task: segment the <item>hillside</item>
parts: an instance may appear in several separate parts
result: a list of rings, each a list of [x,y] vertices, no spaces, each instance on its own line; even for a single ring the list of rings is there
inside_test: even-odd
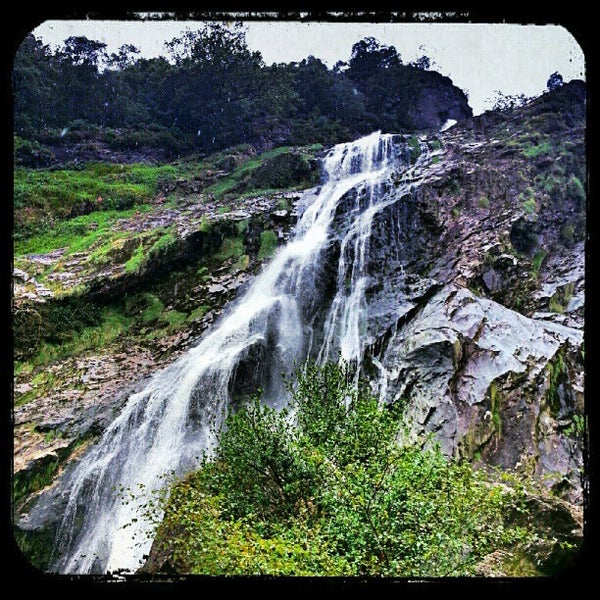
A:
[[[370,243],[362,267],[368,276],[361,334],[362,372],[388,404],[402,405],[406,442],[432,435],[445,455],[463,458],[476,467],[497,467],[535,485],[539,520],[562,516],[555,538],[575,549],[581,540],[584,454],[584,251],[586,222],[585,85],[575,80],[517,109],[465,119],[447,131],[395,136],[395,144],[409,149],[407,170],[394,174],[388,203],[372,217]],[[15,252],[15,513],[26,515],[45,488],[102,435],[131,391],[142,391],[148,377],[184,354],[227,313],[227,303],[244,293],[325,185],[319,161],[327,152],[321,144],[279,147],[263,152],[247,143],[213,154],[156,165],[145,163],[91,163],[46,169],[17,168],[15,181],[16,235]],[[325,320],[326,307],[339,290],[338,267],[342,256],[344,208],[338,210],[340,232],[319,264],[320,286],[311,300],[315,327]],[[36,564],[45,565],[50,554],[43,538],[59,516],[44,514],[43,506],[20,520],[21,543]],[[251,388],[268,389],[270,374],[241,364],[229,384],[233,394],[243,399]],[[529,560],[541,574],[557,567],[555,545],[529,547]],[[157,541],[149,564],[150,571],[177,565]],[[480,572],[502,574],[511,557],[481,562]],[[359,193],[349,189],[341,206],[362,206]],[[48,220],[45,230],[35,231],[42,216]]]

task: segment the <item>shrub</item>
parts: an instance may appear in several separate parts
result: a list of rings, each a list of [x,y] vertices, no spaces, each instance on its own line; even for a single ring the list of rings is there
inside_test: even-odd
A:
[[[225,427],[217,432],[217,445],[213,458],[205,457],[201,468],[173,488],[155,544],[156,554],[181,573],[230,574],[440,576],[468,573],[473,563],[496,548],[509,547],[529,539],[526,529],[509,523],[509,515],[526,512],[523,493],[493,484],[467,464],[448,460],[436,446],[430,450],[398,445],[400,409],[381,405],[340,365],[308,365],[301,371],[296,385],[289,384],[291,401],[282,411],[264,405],[256,398],[226,418]]]

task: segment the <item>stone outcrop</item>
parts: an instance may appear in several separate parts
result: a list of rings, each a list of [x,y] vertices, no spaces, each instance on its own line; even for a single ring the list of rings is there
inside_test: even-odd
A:
[[[403,188],[374,218],[372,239],[366,260],[370,277],[366,290],[367,316],[362,333],[367,345],[364,373],[383,400],[404,405],[405,438],[440,444],[445,454],[469,459],[479,466],[492,465],[541,481],[556,495],[579,506],[583,500],[585,418],[584,413],[585,188],[584,101],[577,81],[545,95],[521,109],[478,116],[437,135],[420,138],[422,154],[411,169],[412,189]],[[175,225],[178,243],[154,260],[139,277],[128,277],[121,270],[92,272],[90,294],[108,302],[131,291],[144,277],[167,281],[174,298],[187,294],[189,304],[209,301],[212,309],[188,332],[156,341],[153,353],[138,352],[97,362],[90,356],[70,366],[69,385],[16,408],[17,464],[21,471],[65,455],[77,438],[101,432],[125,393],[167,360],[168,347],[183,350],[218,317],[221,307],[243,289],[253,271],[245,264],[260,253],[261,231],[269,229],[284,241],[295,218],[297,194],[290,206],[280,206],[280,201],[293,199],[279,195],[266,200],[249,199],[224,216],[209,203],[182,210],[165,209],[118,226],[137,228]],[[220,245],[229,235],[242,235],[246,255],[225,257],[208,275],[188,288],[167,278],[173,267],[219,251]],[[414,119],[425,129],[462,116],[460,97],[454,110],[437,110],[426,85],[416,101]],[[13,273],[22,308],[46,304],[53,300],[32,273],[23,268]],[[540,513],[564,515],[566,541],[580,523],[556,506],[540,506]],[[335,277],[325,262],[315,298],[327,298]],[[481,573],[502,573],[508,557],[496,555],[481,564]],[[17,376],[17,394],[27,395],[33,383]],[[30,259],[59,264],[62,253]],[[278,174],[267,169],[255,174],[263,183]],[[242,388],[250,379],[242,368],[237,381]],[[71,274],[86,257],[71,257]],[[305,177],[311,165],[293,162]],[[539,549],[545,560],[552,560],[553,549]],[[69,279],[64,273],[60,285],[69,287]],[[224,161],[222,171],[233,168],[231,161]],[[255,219],[261,227],[241,225]],[[46,432],[62,432],[49,440]],[[443,106],[453,106],[452,97]],[[301,201],[310,203],[309,193]]]
[[[404,317],[389,333],[389,339],[382,344],[378,359],[387,377],[387,402],[402,402],[409,439],[418,440],[431,433],[447,454],[472,458],[510,470],[519,470],[530,476],[552,475],[547,481],[559,489],[569,488],[571,500],[581,501],[582,439],[578,436],[575,415],[583,415],[582,332],[576,329],[525,317],[492,301],[474,296],[470,291],[450,285],[443,288],[415,310],[408,320]]]

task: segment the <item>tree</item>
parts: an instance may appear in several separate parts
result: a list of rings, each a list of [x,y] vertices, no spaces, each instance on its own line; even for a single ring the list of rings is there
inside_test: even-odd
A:
[[[99,66],[105,63],[107,59],[105,43],[90,40],[84,36],[73,36],[66,39],[63,45],[55,54],[55,58],[59,72],[59,80],[61,103],[57,106],[56,117],[63,125],[71,121],[80,119],[90,122],[99,123],[103,120],[106,107],[106,91],[100,76]]]
[[[61,93],[57,83],[58,75],[51,51],[48,45],[44,45],[41,40],[30,33],[24,39],[15,55],[12,76],[12,82],[14,97],[15,131],[23,136],[30,137],[35,131],[54,124],[56,98]]]
[[[564,83],[562,75],[557,72],[553,72],[550,76],[547,82],[547,87],[548,91],[552,91],[557,88],[562,86]]]
[[[210,23],[195,31],[188,31],[166,44],[177,68],[169,74],[164,83],[166,111],[174,124],[183,131],[197,136],[199,146],[207,150],[216,150],[231,144],[246,141],[250,134],[252,120],[259,108],[261,93],[265,84],[262,58],[259,52],[251,52],[247,46],[244,32],[239,24],[230,28],[218,23]]]
[[[367,37],[353,45],[351,57],[347,73],[348,77],[364,88],[368,86],[369,81],[383,70],[390,69],[402,64],[401,58],[394,46],[388,46],[380,44],[374,37]]]
[[[520,522],[527,511],[522,493],[492,484],[467,464],[447,460],[437,446],[430,450],[399,445],[400,415],[398,406],[381,406],[364,385],[354,386],[351,372],[345,366],[307,364],[294,384],[289,382],[291,405],[279,411],[264,405],[256,399],[229,416],[225,428],[217,432],[218,442],[213,459],[206,458],[201,469],[173,488],[165,512],[165,518],[155,539],[157,554],[178,572],[202,574],[356,575],[417,576],[443,576],[469,573],[469,566],[496,549],[513,549],[520,541],[525,547],[531,538]],[[518,514],[515,524],[508,520]]]
[[[425,55],[424,55],[414,61],[413,61],[408,65],[418,69],[427,70],[431,69],[431,59]]]

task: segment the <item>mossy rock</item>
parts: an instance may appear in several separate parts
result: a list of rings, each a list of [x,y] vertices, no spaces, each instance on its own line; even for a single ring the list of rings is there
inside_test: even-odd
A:
[[[277,155],[267,161],[253,172],[248,183],[250,187],[258,189],[281,188],[285,188],[306,183],[307,181],[316,183],[318,172],[305,156],[296,152],[285,152]]]

